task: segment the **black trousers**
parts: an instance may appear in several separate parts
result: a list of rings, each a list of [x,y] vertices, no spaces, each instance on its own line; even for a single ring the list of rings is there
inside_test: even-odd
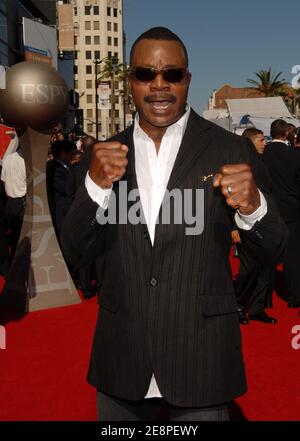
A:
[[[10,257],[12,261],[12,259],[15,253],[20,235],[22,226],[25,208],[26,201],[26,197],[14,198],[8,197],[6,202],[5,215],[7,226],[10,230],[9,241],[11,248],[11,252]]]
[[[145,399],[137,402],[124,400],[108,395],[98,390],[97,395],[97,400],[98,420],[101,421],[229,421],[228,404],[203,408],[182,408],[171,405],[161,398],[157,398]]]
[[[4,204],[0,203],[0,275],[4,275],[5,276],[8,270],[9,264],[9,257],[8,244],[6,228],[5,215],[5,211]]]
[[[287,245],[285,251],[283,261],[283,266],[285,282],[287,288],[288,294],[288,302],[297,304],[300,303],[300,239],[300,220],[296,220],[291,222],[286,223],[289,231],[289,236]]]
[[[250,315],[259,314],[263,312],[267,303],[271,303],[271,298],[275,280],[276,272],[276,268],[268,266],[258,262],[241,246],[237,249],[239,250],[240,266],[240,270],[235,285],[236,291],[237,303],[243,307],[247,306],[248,311]]]

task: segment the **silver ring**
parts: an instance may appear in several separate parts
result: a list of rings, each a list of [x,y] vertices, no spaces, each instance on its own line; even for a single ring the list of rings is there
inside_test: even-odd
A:
[[[227,186],[227,190],[230,195],[232,192],[232,188],[229,184],[229,186]]]

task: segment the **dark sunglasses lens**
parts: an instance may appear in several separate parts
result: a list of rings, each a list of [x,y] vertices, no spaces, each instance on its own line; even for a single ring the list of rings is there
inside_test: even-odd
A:
[[[175,68],[171,68],[169,69],[165,69],[163,72],[163,77],[165,81],[173,83],[180,82],[183,80],[185,74],[185,70],[183,69]]]
[[[156,70],[152,68],[142,67],[136,67],[133,71],[134,78],[138,81],[145,82],[149,82],[153,81],[157,74]],[[164,80],[171,83],[181,82],[183,79],[186,73],[186,69],[176,68],[167,68],[162,71]]]
[[[144,82],[154,81],[152,80],[155,78],[156,74],[155,70],[150,68],[137,67],[134,71],[134,75],[136,79],[136,80]]]

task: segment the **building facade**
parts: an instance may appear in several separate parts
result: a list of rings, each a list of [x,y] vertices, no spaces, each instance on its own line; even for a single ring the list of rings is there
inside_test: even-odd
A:
[[[57,0],[31,0],[31,1],[36,8],[47,18],[48,23],[44,23],[46,24],[51,25],[56,25],[56,10]]]
[[[8,66],[8,43],[7,22],[7,0],[0,0],[0,65],[4,66]]]
[[[79,94],[79,106],[83,111],[83,127],[86,134],[97,137],[96,132],[96,77],[95,60],[97,60],[98,68],[97,81],[99,81],[99,74],[105,62],[109,58],[116,57],[119,63],[124,63],[123,17],[122,0],[74,0],[70,3],[74,4],[73,13],[75,35],[74,39],[75,61],[74,71],[75,77],[75,89]],[[111,111],[107,99],[105,106],[98,98],[98,136],[99,140],[108,138],[112,134],[111,117]],[[124,116],[123,103],[118,91],[121,86],[116,80],[115,89],[115,119],[116,131],[124,129]],[[109,84],[110,79],[100,81],[105,81]]]
[[[214,91],[211,96],[208,103],[208,110],[223,109],[227,109],[226,99],[233,99],[254,98],[263,97],[264,95],[253,89],[249,88],[241,88],[233,87],[228,84],[224,84],[224,85]]]

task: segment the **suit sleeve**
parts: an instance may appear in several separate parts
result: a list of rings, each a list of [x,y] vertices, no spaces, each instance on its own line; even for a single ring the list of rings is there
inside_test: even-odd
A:
[[[73,200],[74,200],[76,192],[76,174],[75,166],[71,166],[69,170],[68,178],[67,183],[67,195],[70,202],[71,204]]]
[[[103,253],[105,244],[105,233],[106,225],[99,225],[97,219],[105,214],[104,210],[90,198],[83,182],[77,192],[74,200],[68,212],[63,224],[61,234],[61,245],[65,258],[77,269],[82,266],[91,264]]]
[[[272,265],[276,265],[281,262],[288,235],[288,230],[283,220],[280,215],[276,204],[272,199],[270,182],[268,173],[263,162],[250,141],[245,139],[246,153],[246,162],[250,163],[256,184],[265,197],[267,202],[267,214],[261,220],[256,222],[250,230],[245,230],[239,229],[241,238],[244,245],[253,256],[263,263]]]
[[[67,197],[67,190],[68,172],[62,167],[57,167],[55,170],[54,174],[53,183],[53,187],[56,192],[65,197]]]
[[[98,262],[102,259],[97,259],[104,254],[105,246],[105,239],[107,227],[97,221],[105,216],[106,212],[97,203],[92,200],[87,191],[85,185],[85,177],[88,170],[92,155],[92,149],[90,146],[79,164],[79,173],[82,177],[80,185],[76,192],[74,200],[64,220],[61,232],[61,244],[64,255],[68,262],[70,262],[75,269],[85,265],[89,265],[97,260]],[[117,140],[126,144],[128,133],[132,133],[132,128],[128,128],[123,135],[119,134],[109,140],[110,141]]]

